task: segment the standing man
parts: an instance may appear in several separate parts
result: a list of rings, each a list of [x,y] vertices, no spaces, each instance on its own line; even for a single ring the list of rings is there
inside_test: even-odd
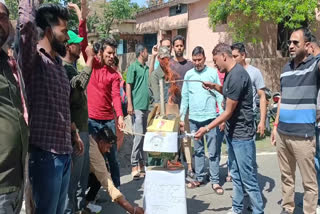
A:
[[[28,127],[27,129],[28,117],[23,92],[22,77],[17,69],[16,65],[10,59],[6,53],[2,49],[9,36],[10,29],[9,12],[3,0],[0,0],[0,48],[1,46],[0,55],[0,140],[1,153],[0,158],[0,214],[12,214],[20,212],[22,203],[24,187],[23,188],[24,176],[24,168],[28,145]]]
[[[56,4],[45,4],[37,8],[40,2],[37,0],[32,1],[26,0],[19,1],[19,29],[20,33],[18,62],[23,74],[26,85],[26,89],[30,111],[30,145],[29,174],[36,214],[49,214],[64,213],[68,187],[70,178],[71,156],[72,151],[71,136],[70,97],[70,84],[66,72],[61,62],[60,56],[65,56],[66,52],[65,44],[69,39],[67,32],[67,23],[69,16],[68,9]]]
[[[224,95],[225,111],[212,122],[208,125],[199,129],[195,135],[196,140],[200,138],[206,133],[215,128],[221,123],[226,122],[226,137],[228,144],[229,163],[233,184],[232,210],[228,214],[237,214],[242,213],[243,207],[244,191],[248,193],[252,206],[254,214],[260,214],[264,213],[263,208],[263,202],[257,179],[256,160],[256,151],[255,144],[253,139],[255,134],[254,125],[252,84],[249,76],[245,69],[234,61],[232,55],[232,51],[229,45],[220,42],[212,51],[213,57],[213,61],[220,72],[226,73],[226,75],[223,87],[217,84],[206,81],[203,85],[205,89],[215,89]]]
[[[156,57],[157,57],[158,53],[158,48],[156,44],[152,49],[152,53],[150,63],[149,73],[151,76],[151,73],[155,70],[160,67],[160,64]],[[171,39],[167,38],[165,38],[160,41],[160,47],[163,46],[168,48],[169,50],[170,55],[171,55],[172,49],[172,44]]]
[[[128,114],[133,115],[134,131],[135,133],[144,134],[146,131],[148,114],[149,104],[149,93],[148,86],[149,68],[146,64],[148,57],[148,53],[145,45],[139,44],[136,49],[136,54],[137,60],[129,66],[127,75],[126,86],[126,90],[128,101]],[[132,174],[133,179],[139,179],[140,176],[144,176],[144,162],[143,143],[144,137],[135,134],[134,138],[132,152],[131,156]]]
[[[243,43],[234,43],[231,47],[232,51],[232,55],[235,61],[244,67],[248,73],[250,77],[252,83],[253,93],[253,109],[254,113],[258,112],[257,107],[258,102],[260,99],[260,121],[257,128],[257,133],[260,133],[260,136],[264,136],[266,119],[267,108],[267,104],[265,92],[264,90],[265,88],[263,77],[259,69],[251,65],[246,62],[246,58],[247,54]]]
[[[201,127],[206,126],[212,122],[217,117],[216,108],[216,103],[218,103],[219,111],[222,112],[223,110],[221,106],[223,98],[218,92],[203,89],[201,83],[197,82],[184,82],[182,89],[182,98],[180,112],[181,119],[180,126],[184,128],[184,119],[189,108],[189,112],[190,130],[196,131]],[[195,67],[187,72],[184,78],[185,81],[208,81],[220,85],[219,76],[218,78],[217,70],[209,67],[205,65],[206,58],[205,53],[202,47],[198,46],[192,51],[192,60]],[[216,129],[207,132],[206,139],[209,156],[209,161],[210,181],[212,185],[212,188],[217,194],[222,195],[224,191],[219,183],[219,166],[221,150],[221,143],[216,142]],[[205,168],[205,159],[204,138],[202,137],[194,141],[195,159],[195,163],[196,181],[192,187],[197,187],[204,183],[206,175]]]
[[[80,211],[86,207],[85,198],[85,192],[87,188],[89,171],[89,144],[88,121],[88,112],[86,92],[85,92],[89,81],[92,69],[92,64],[95,54],[92,49],[93,48],[88,47],[86,52],[88,57],[87,61],[87,65],[82,72],[78,72],[74,65],[80,56],[81,50],[80,42],[82,42],[83,38],[79,37],[74,32],[69,30],[68,32],[69,38],[67,48],[67,53],[63,60],[63,65],[67,72],[71,87],[71,93],[70,102],[71,112],[72,132],[73,140],[72,142],[74,150],[72,156],[73,168],[72,166],[68,195],[67,208],[65,213],[72,213]]]
[[[284,67],[280,77],[281,93],[281,103],[278,104],[278,110],[271,138],[273,145],[276,145],[281,176],[282,186],[282,205],[283,209],[282,213],[293,213],[295,208],[294,198],[295,188],[295,177],[296,165],[297,163],[301,174],[304,189],[303,212],[306,214],[316,213],[318,194],[318,189],[314,158],[316,149],[315,140],[316,103],[318,88],[318,82],[319,68],[318,59],[307,53],[311,42],[311,32],[306,28],[301,28],[296,30],[291,34],[289,42],[289,50],[291,59]]]

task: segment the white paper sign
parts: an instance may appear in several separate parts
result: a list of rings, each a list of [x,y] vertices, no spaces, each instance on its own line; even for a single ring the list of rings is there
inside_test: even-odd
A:
[[[187,214],[186,194],[185,189],[185,174],[184,170],[169,171],[151,170],[147,170],[145,179],[144,188],[144,206],[146,214]]]
[[[178,133],[176,132],[147,132],[145,135],[144,139],[144,143],[143,150],[147,152],[157,152],[174,153],[178,152],[178,148],[177,139]]]

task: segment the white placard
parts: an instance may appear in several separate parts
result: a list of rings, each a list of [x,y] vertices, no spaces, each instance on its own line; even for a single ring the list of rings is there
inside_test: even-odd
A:
[[[169,171],[151,170],[147,170],[145,179],[144,188],[144,206],[146,214],[187,214],[186,194],[185,189],[185,174],[184,170]]]
[[[147,132],[145,135],[144,139],[144,143],[143,150],[149,152],[157,152],[174,153],[178,152],[178,148],[177,139],[178,133],[176,132]]]

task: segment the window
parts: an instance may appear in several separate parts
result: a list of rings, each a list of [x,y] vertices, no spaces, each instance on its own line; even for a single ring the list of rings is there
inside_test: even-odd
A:
[[[169,8],[169,16],[173,16],[178,15],[185,13],[187,13],[188,8],[186,4],[178,4]]]

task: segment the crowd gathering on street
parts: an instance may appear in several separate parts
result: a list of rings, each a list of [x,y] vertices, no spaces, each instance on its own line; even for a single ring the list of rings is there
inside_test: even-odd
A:
[[[180,118],[180,133],[194,133],[192,149],[191,138],[179,138],[179,152],[171,163],[179,166],[186,162],[187,188],[193,189],[210,182],[212,191],[218,195],[224,195],[224,190],[220,183],[220,171],[221,146],[224,140],[228,148],[228,175],[225,180],[233,183],[232,208],[228,214],[240,214],[244,209],[243,201],[246,194],[250,200],[250,209],[253,214],[264,214],[264,205],[257,178],[256,147],[256,134],[264,136],[267,112],[266,86],[260,69],[248,64],[245,43],[218,43],[209,54],[201,46],[193,47],[191,60],[184,58],[185,38],[180,35],[170,38],[163,38],[158,45],[153,46],[150,58],[145,44],[136,45],[136,60],[129,66],[125,81],[119,68],[119,60],[116,55],[117,43],[113,38],[107,38],[92,45],[88,44],[87,20],[88,9],[86,0],[81,0],[81,7],[70,2],[67,7],[57,4],[41,4],[41,0],[19,0],[19,17],[14,37],[10,39],[11,26],[9,19],[10,14],[4,0],[0,0],[0,128],[0,214],[19,214],[24,200],[28,214],[100,213],[102,208],[94,202],[101,187],[105,189],[113,201],[132,214],[144,214],[144,209],[129,202],[121,192],[120,171],[118,152],[123,142],[125,117],[132,117],[133,137],[131,158],[132,180],[142,179],[146,176],[145,166],[162,165],[162,160],[148,157],[143,150],[144,136],[147,129],[149,112],[163,99],[169,112]],[[298,164],[304,189],[303,214],[315,214],[320,207],[319,195],[320,173],[319,122],[320,116],[317,112],[320,100],[318,96],[320,69],[320,43],[308,28],[300,28],[293,31],[288,42],[290,60],[284,67],[280,75],[281,96],[271,136],[271,144],[276,147],[281,176],[282,208],[281,214],[293,214],[295,207],[295,171]],[[67,29],[70,11],[76,12],[79,22],[79,28],[77,33]],[[77,70],[77,61],[82,53],[86,66]],[[206,66],[206,56],[213,60],[215,67]],[[161,80],[165,82],[163,98],[159,88]],[[208,154],[209,170],[205,167],[205,150]],[[316,19],[320,22],[320,13],[316,8]]]

